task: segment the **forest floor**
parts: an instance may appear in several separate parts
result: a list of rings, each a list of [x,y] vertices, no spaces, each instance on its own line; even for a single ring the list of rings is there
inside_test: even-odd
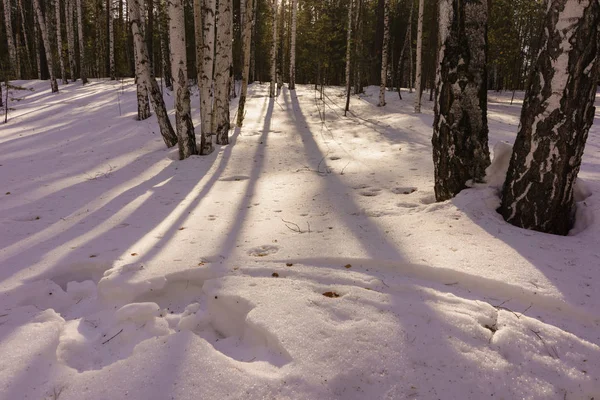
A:
[[[231,131],[231,145],[218,147],[213,154],[177,161],[177,149],[166,150],[154,118],[136,122],[135,85],[127,82],[92,81],[90,85],[70,84],[51,95],[47,81],[16,82],[33,90],[15,92],[8,123],[0,129],[0,399],[484,399],[600,399],[600,223],[600,202],[595,194],[578,204],[578,215],[590,226],[571,236],[560,237],[523,230],[505,223],[498,213],[498,182],[464,191],[451,201],[434,203],[431,147],[432,105],[425,93],[422,115],[412,114],[413,94],[387,92],[388,105],[378,108],[376,87],[352,99],[350,115],[343,117],[343,88],[327,87],[322,101],[309,86],[300,85],[295,93],[284,88],[276,99],[269,99],[267,85],[252,84],[244,128]],[[522,101],[510,104],[511,93],[489,93],[490,148],[500,141],[514,141]],[[580,176],[592,193],[600,193],[600,112],[589,136]],[[197,91],[191,99],[197,115]]]

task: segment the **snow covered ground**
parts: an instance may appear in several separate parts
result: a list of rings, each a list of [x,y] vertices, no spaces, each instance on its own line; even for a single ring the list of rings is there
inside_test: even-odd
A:
[[[352,101],[350,116],[343,117],[343,89],[327,88],[322,102],[309,86],[299,86],[296,94],[285,89],[275,101],[269,100],[267,85],[252,85],[244,128],[232,130],[232,145],[220,147],[211,155],[177,162],[177,150],[166,150],[154,118],[136,122],[135,86],[131,80],[121,83],[105,81],[62,86],[59,95],[50,94],[48,82],[17,82],[34,90],[16,92],[8,124],[0,126],[0,399],[486,399],[600,399],[600,224],[594,223],[574,236],[558,237],[519,229],[505,223],[495,210],[499,203],[495,185],[467,190],[449,202],[434,203],[431,146],[432,104],[424,96],[423,115],[412,114],[412,94],[388,93],[386,108],[377,107],[376,87]],[[514,141],[521,103],[510,104],[510,94],[489,93],[490,149],[499,141]],[[592,193],[600,193],[600,112],[596,114],[580,175]],[[594,194],[579,204],[579,213],[589,221],[600,216],[600,203]],[[197,115],[197,92],[192,100]]]

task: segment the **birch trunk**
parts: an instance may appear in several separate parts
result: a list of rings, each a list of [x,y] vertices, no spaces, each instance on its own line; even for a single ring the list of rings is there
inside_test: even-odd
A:
[[[232,64],[232,17],[231,19],[232,7],[231,0],[219,0],[218,8],[217,21],[216,57],[215,64],[215,99],[216,143],[223,145],[228,144],[228,134],[230,126],[229,99]]]
[[[12,26],[12,13],[10,0],[3,0],[4,12],[4,16],[6,35],[7,40],[8,44],[9,55],[9,59],[11,66],[11,72],[15,75],[8,74],[12,76],[21,78],[21,72],[18,67],[16,46],[15,43]]]
[[[351,84],[351,76],[352,40],[352,27],[353,23],[352,18],[352,12],[354,4],[354,0],[350,0],[348,10],[347,38],[346,59],[346,69],[345,73],[346,77],[346,103],[344,111],[344,115],[345,117],[350,106]]]
[[[171,75],[169,42],[168,24],[168,20],[166,8],[166,0],[158,0],[159,14],[159,22],[161,55],[162,77],[166,86],[169,90],[173,90],[173,79]]]
[[[39,43],[40,43],[40,36],[38,30],[38,24],[37,15],[34,11],[34,25],[33,29],[34,33],[34,42],[36,58],[37,70],[38,79],[40,80],[42,79],[41,62],[40,51],[41,51]]]
[[[33,71],[33,68],[31,62],[31,54],[30,50],[28,37],[27,32],[28,30],[25,28],[28,24],[25,18],[22,2],[22,0],[18,0],[18,5],[19,11],[21,18],[22,26],[24,27],[22,31],[23,32],[25,48],[26,50],[27,65],[29,69],[29,71]]]
[[[76,0],[77,12],[77,16],[78,34],[80,57],[79,56],[80,62],[79,68],[80,76],[84,85],[88,83],[86,69],[85,46],[83,32],[83,22],[82,7],[81,0]]]
[[[112,0],[107,0],[108,25],[108,30],[109,52],[109,73],[111,81],[116,79],[116,72],[114,50],[114,12]]]
[[[414,5],[414,1],[411,0],[411,6],[409,16],[407,29],[405,35],[405,39],[401,50],[400,57],[398,63],[398,90],[399,98],[402,99],[401,88],[403,83],[404,71],[404,67],[405,51],[407,47],[411,46],[410,40],[410,33],[412,29],[412,22]]]
[[[481,182],[485,176],[485,169],[490,165],[488,145],[486,72],[487,40],[487,1],[457,0],[439,0],[439,17],[440,21],[437,81],[433,138],[433,151],[435,186],[435,194],[437,201],[443,201],[451,198],[467,186],[468,181]]]
[[[241,0],[241,3],[245,3],[245,7],[246,15],[244,16],[243,35],[243,66],[242,83],[237,115],[237,126],[242,127],[244,118],[246,97],[247,97],[247,90],[250,68],[250,59],[251,43],[253,20],[253,0]]]
[[[356,34],[355,37],[355,48],[354,53],[356,58],[355,61],[355,66],[354,93],[358,94],[363,92],[362,82],[361,75],[361,59],[359,58],[359,54],[362,54],[362,44],[363,44],[361,36],[362,30],[362,21],[361,14],[362,4],[362,0],[356,0],[355,25]]]
[[[43,14],[40,5],[39,0],[35,0],[33,5],[37,16],[37,19],[42,38],[43,47],[44,47],[47,60],[48,69],[50,74],[51,88],[52,92],[58,92],[58,86],[54,72],[52,56],[52,52],[51,45],[48,32]]]
[[[144,120],[150,118],[151,113],[148,95],[148,85],[140,78],[144,73],[144,69],[147,68],[147,57],[145,58],[141,57],[140,51],[135,47],[133,56],[134,60],[135,77],[137,101],[137,110],[138,120]],[[138,34],[143,34],[145,25],[144,21],[145,13],[145,5],[143,0],[134,0],[129,6],[129,12],[130,24],[133,24],[134,17],[136,20],[135,24],[138,28]],[[136,42],[135,33],[132,26],[132,34],[133,42]],[[142,43],[145,47],[145,36],[143,36]],[[147,55],[147,48],[145,48],[146,52],[142,53]],[[137,9],[137,14],[132,13]],[[132,4],[134,8],[132,10]]]
[[[389,9],[390,5],[389,0],[384,0],[384,31],[382,49],[382,60],[381,71],[380,84],[379,103],[378,105],[382,107],[386,105],[385,99],[385,95],[387,79],[388,50],[390,37],[389,26]]]
[[[74,8],[73,5],[74,0],[66,0],[65,8],[66,14],[66,22],[67,34],[68,50],[69,62],[71,79],[74,83],[76,81],[77,77],[75,50],[75,39],[73,21]]]
[[[172,74],[174,78],[175,105],[176,115],[176,127],[179,149],[179,157],[182,161],[192,155],[198,154],[193,123],[192,122],[190,104],[190,95],[188,83],[185,31],[184,6],[183,0],[169,0],[169,24],[171,55]]]
[[[193,0],[192,4],[194,17],[194,27],[195,49],[197,80],[199,90],[200,90],[202,77],[203,73],[203,63],[202,59],[203,55],[203,51],[202,16],[202,0]]]
[[[254,1],[252,27],[251,51],[250,62],[250,82],[256,81],[256,32],[255,27],[257,16],[258,0]]]
[[[203,10],[202,8],[203,52],[202,58],[203,62],[201,85],[200,89],[201,107],[201,146],[200,144],[201,154],[209,154],[213,151],[212,138],[214,133],[212,121],[213,109],[213,91],[212,93],[213,77],[214,45],[215,39],[215,9],[216,7],[215,0],[204,0]]]
[[[295,76],[296,68],[295,70],[296,46],[296,37],[297,15],[297,0],[291,0],[291,11],[292,15],[291,22],[291,27],[290,50],[290,65],[289,90],[295,90]]]
[[[520,125],[502,194],[502,203],[499,211],[509,223],[524,228],[549,233],[566,235],[572,226],[573,186],[578,174],[585,145],[595,112],[594,103],[600,71],[600,2],[592,0],[549,0],[540,49],[534,65],[533,75],[528,85],[522,109]]]
[[[170,122],[161,92],[154,76],[150,70],[148,61],[147,48],[144,42],[145,39],[143,22],[141,11],[140,0],[128,0],[131,19],[131,26],[134,42],[134,50],[136,54],[136,58],[140,67],[136,72],[140,74],[136,76],[138,82],[147,87],[150,91],[152,104],[156,114],[162,137],[167,147],[173,147],[177,142],[177,137]]]
[[[276,95],[276,88],[277,78],[276,74],[277,58],[277,43],[278,45],[277,36],[277,0],[271,0],[272,20],[272,36],[271,57],[270,80],[269,97],[274,98]]]
[[[416,93],[415,98],[414,109],[415,113],[421,113],[421,99],[422,95],[421,90],[422,58],[422,48],[423,26],[423,16],[424,0],[419,0],[418,22],[417,29],[417,44],[415,84],[415,89]],[[486,82],[483,83],[487,84]]]
[[[61,19],[61,9],[60,0],[56,0],[55,4],[56,24],[56,35],[58,55],[59,60],[62,83],[67,85],[68,81],[65,69],[65,64],[63,48],[62,41],[62,37],[61,26],[62,28]]]

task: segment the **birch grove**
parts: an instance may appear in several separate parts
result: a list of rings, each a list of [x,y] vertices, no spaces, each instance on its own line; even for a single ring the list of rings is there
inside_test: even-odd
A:
[[[86,66],[85,46],[84,42],[83,27],[83,19],[82,0],[76,0],[77,16],[78,33],[79,51],[79,58],[80,62],[79,67],[79,75],[84,85],[88,83],[87,77]]]
[[[68,53],[71,79],[74,83],[77,78],[76,68],[75,45],[75,37],[73,23],[74,25],[73,15],[74,11],[73,2],[76,0],[66,0],[65,8],[66,20],[67,35]]]

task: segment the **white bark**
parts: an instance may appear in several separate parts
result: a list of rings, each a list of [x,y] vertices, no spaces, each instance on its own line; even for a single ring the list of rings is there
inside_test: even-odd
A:
[[[275,97],[276,93],[276,88],[277,78],[276,74],[277,54],[277,6],[277,0],[271,0],[272,20],[272,36],[271,59],[270,82],[269,97]]]
[[[41,80],[42,78],[41,69],[40,48],[39,39],[37,14],[34,11],[34,25],[33,29],[34,33],[34,40],[36,59],[37,71],[38,79]]]
[[[76,0],[67,0],[65,5],[66,9],[66,25],[67,29],[68,49],[69,62],[71,79],[74,82],[77,76],[76,69],[75,46],[74,25],[73,15],[74,11],[73,2]]]
[[[418,24],[417,31],[417,44],[416,65],[415,88],[415,92],[416,90],[414,109],[415,113],[421,113],[421,82],[422,60],[422,46],[423,26],[424,0],[419,0]]]
[[[351,68],[351,61],[352,29],[352,20],[353,0],[349,0],[348,13],[347,36],[346,61],[346,68],[345,72],[346,78],[346,85],[347,95],[349,94],[351,86],[350,78]]]
[[[203,63],[202,59],[203,55],[203,45],[202,22],[202,0],[193,0],[192,4],[194,17],[194,28],[195,46],[196,66],[198,87],[200,91],[202,77]]]
[[[17,54],[13,32],[12,27],[12,18],[11,5],[10,0],[3,0],[4,10],[4,18],[5,22],[6,36],[8,44],[9,56],[9,60],[11,64],[11,68],[15,76],[21,77],[21,74],[19,70],[17,59]]]
[[[241,127],[243,123],[247,93],[247,89],[250,69],[250,59],[251,41],[253,21],[253,0],[241,0],[242,4],[246,3],[244,8],[246,13],[244,17],[243,34],[243,64],[242,83],[238,107],[237,120],[237,126]]]
[[[228,144],[228,134],[230,125],[229,100],[230,87],[231,79],[230,79],[232,63],[232,4],[231,0],[219,0],[217,19],[217,34],[216,49],[215,72],[215,98],[216,144]]]
[[[55,3],[56,25],[56,33],[57,47],[60,66],[61,77],[63,85],[68,83],[68,82],[65,70],[65,64],[63,48],[62,42],[61,21],[61,4],[60,0],[56,0]]]
[[[144,120],[150,118],[151,114],[148,96],[148,85],[140,78],[143,74],[143,70],[147,67],[148,62],[147,57],[143,58],[137,46],[134,46],[134,63],[136,79],[137,108],[138,120]],[[135,18],[135,23],[138,28],[138,34],[143,33],[145,24],[145,4],[143,0],[140,5],[139,0],[132,0],[129,5],[129,11],[130,23],[133,23]],[[145,36],[143,36],[143,46],[147,49],[145,41]]]
[[[108,17],[108,30],[109,52],[109,72],[111,80],[116,80],[116,72],[114,52],[114,10],[112,0],[108,0],[108,5],[107,9]]]
[[[182,0],[169,0],[169,23],[171,58],[172,74],[174,78],[175,105],[176,113],[176,129],[178,140],[180,159],[184,159],[190,156],[198,153],[196,146],[195,133],[191,117],[190,98],[188,83],[185,30],[184,5]]]
[[[200,84],[201,112],[201,154],[209,154],[212,150],[212,137],[214,133],[212,124],[213,104],[213,90],[212,92],[213,78],[214,44],[215,40],[215,11],[216,7],[215,0],[203,0],[202,17],[203,45],[203,50],[202,59],[203,63],[202,70],[202,76]]]
[[[296,47],[296,36],[297,14],[297,0],[291,0],[291,10],[292,16],[291,27],[290,50],[290,65],[289,90],[295,90],[295,76],[296,68],[295,70]]]
[[[28,30],[24,28],[22,30],[24,38],[24,41],[26,52],[27,63],[30,71],[33,70],[31,63],[31,54],[30,50],[28,37],[27,32]],[[23,7],[22,0],[18,0],[18,6],[21,18],[22,26],[25,27],[27,26],[27,22],[25,18]]]
[[[39,0],[33,0],[34,4],[34,8],[36,15],[42,38],[43,46],[44,46],[51,83],[51,88],[52,92],[58,92],[58,86],[54,72],[52,54],[49,37],[48,31],[46,26],[45,19],[40,6]]]
[[[385,95],[387,79],[388,50],[390,37],[389,26],[389,0],[385,0],[384,5],[384,30],[382,50],[382,61],[381,70],[380,85],[379,102],[379,106],[385,106]]]
[[[86,70],[85,65],[85,48],[83,32],[83,24],[82,5],[81,0],[76,0],[77,12],[78,35],[80,56],[80,63],[79,68],[80,76],[82,80],[82,84],[88,83]]]
[[[152,74],[149,67],[147,47],[145,41],[140,2],[144,0],[129,0],[128,3],[131,20],[131,26],[134,44],[135,57],[139,66],[136,70],[136,76],[137,82],[150,90],[152,103],[154,109],[157,117],[162,137],[168,147],[174,146],[177,142],[177,138],[171,124],[165,107],[163,98],[155,78]]]

